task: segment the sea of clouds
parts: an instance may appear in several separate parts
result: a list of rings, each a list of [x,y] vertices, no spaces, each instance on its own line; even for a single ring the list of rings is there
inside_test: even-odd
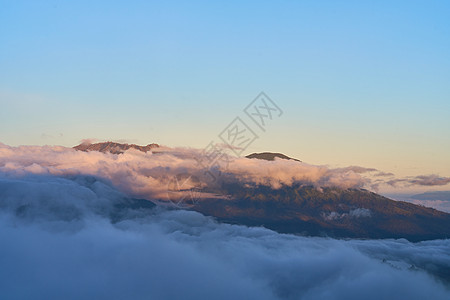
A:
[[[256,228],[218,223],[213,219],[192,211],[170,209],[162,207],[146,208],[129,205],[134,197],[151,197],[163,193],[170,174],[194,170],[196,162],[180,155],[143,153],[132,151],[117,155],[94,152],[86,153],[62,147],[11,147],[0,144],[0,299],[362,299],[450,299],[450,240],[437,240],[411,244],[405,240],[339,240],[279,234],[264,228]],[[312,182],[352,182],[360,174],[352,170],[337,171],[318,166],[316,172],[297,175]],[[246,180],[257,180],[257,165],[253,166],[253,160],[247,160],[248,168],[235,166],[234,172]],[[265,183],[270,184],[276,177],[268,171]],[[268,164],[263,167],[279,168],[280,164]]]

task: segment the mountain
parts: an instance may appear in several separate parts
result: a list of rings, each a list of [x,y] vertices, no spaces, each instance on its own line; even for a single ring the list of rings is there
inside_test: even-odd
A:
[[[255,159],[259,159],[263,160],[274,161],[276,157],[277,158],[288,160],[292,160],[300,162],[300,160],[293,158],[287,156],[281,153],[263,152],[261,153],[253,153],[246,156],[246,158]]]
[[[324,187],[320,188],[296,183],[291,186],[283,186],[277,189],[262,185],[251,185],[225,179],[219,184],[203,188],[202,191],[219,196],[208,199],[199,199],[189,209],[214,217],[223,222],[253,226],[263,226],[281,233],[287,233],[340,238],[368,238],[372,239],[403,238],[413,241],[450,238],[450,214],[433,209],[406,202],[392,200],[372,192],[362,189],[344,189],[336,187]],[[83,151],[95,151],[119,153],[131,148],[146,152],[159,147],[157,144],[141,146],[107,142],[87,145],[83,144],[73,148]],[[280,153],[263,152],[250,154],[246,158],[253,159],[274,160],[276,157],[298,161]]]
[[[340,238],[369,238],[373,239],[398,238],[404,238],[413,241],[450,238],[450,214],[433,209],[404,202],[391,200],[375,193],[361,189],[343,189],[335,187],[319,188],[297,184],[276,189],[264,186],[245,187],[239,184],[224,186],[220,192],[232,196],[227,198],[201,200],[192,207],[193,210],[215,217],[220,221],[251,226],[262,226],[283,233],[303,234],[313,236],[326,236]]]
[[[115,154],[120,154],[131,148],[136,149],[143,152],[148,152],[155,148],[161,147],[157,144],[152,143],[145,146],[141,146],[133,144],[125,144],[113,142],[108,142],[96,143],[93,144],[89,143],[83,143],[77,146],[73,147],[74,149],[87,152],[88,151],[97,151],[105,153],[107,152]]]

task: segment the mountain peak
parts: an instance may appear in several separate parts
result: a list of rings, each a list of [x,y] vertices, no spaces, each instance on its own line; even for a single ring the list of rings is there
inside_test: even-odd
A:
[[[301,162],[300,160],[293,158],[287,156],[281,153],[263,152],[259,153],[253,153],[246,156],[246,158],[254,159],[258,159],[270,161],[274,161],[276,157],[277,158],[288,160],[292,160],[296,161]]]
[[[160,146],[154,143],[143,146],[138,145],[134,144],[119,143],[108,141],[109,142],[93,143],[83,143],[72,148],[77,150],[86,152],[91,151],[97,151],[105,153],[120,154],[131,148],[144,152],[148,152],[155,148],[159,148]]]

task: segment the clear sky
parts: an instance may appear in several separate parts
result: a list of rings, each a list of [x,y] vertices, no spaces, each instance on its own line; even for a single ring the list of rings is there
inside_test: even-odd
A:
[[[82,139],[121,140],[143,144],[154,142],[171,146],[204,147],[226,127],[260,91],[264,91],[285,111],[247,151],[278,151],[311,163],[335,166],[359,165],[373,167],[400,175],[438,174],[450,177],[450,1],[244,1],[128,1],[0,1],[0,142],[11,145],[28,144],[73,146]]]

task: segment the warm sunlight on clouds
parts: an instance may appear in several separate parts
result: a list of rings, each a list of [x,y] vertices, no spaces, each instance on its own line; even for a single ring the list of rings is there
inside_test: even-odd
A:
[[[198,149],[161,147],[157,152],[141,152],[137,150],[131,149],[122,154],[103,153],[95,151],[85,152],[59,146],[55,147],[45,146],[29,146],[11,147],[0,143],[0,171],[6,174],[13,174],[19,176],[31,173],[63,176],[83,174],[96,176],[107,179],[124,192],[149,199],[166,199],[168,185],[171,179],[178,174],[187,173],[194,175],[200,178],[205,178],[205,170],[197,161],[202,155],[202,151]],[[443,188],[450,180],[436,175],[405,178],[393,178],[391,174],[384,174],[373,168],[367,168],[356,166],[335,169],[324,166],[320,166],[289,160],[277,159],[273,161],[229,157],[226,164],[216,166],[221,175],[220,180],[231,181],[235,180],[246,183],[265,185],[275,188],[296,183],[321,187],[337,186],[344,188],[364,188],[372,190],[379,190],[386,186],[397,186],[401,188],[409,188],[413,186],[428,186],[437,185]],[[205,179],[201,184],[208,185]]]

